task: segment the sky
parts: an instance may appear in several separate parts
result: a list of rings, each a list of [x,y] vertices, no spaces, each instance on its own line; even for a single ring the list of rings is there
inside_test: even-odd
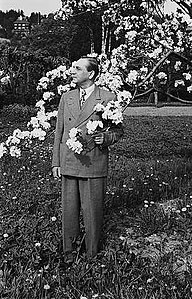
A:
[[[43,14],[48,14],[52,12],[54,12],[60,8],[61,8],[61,0],[0,0],[0,10],[4,11],[12,9],[16,10],[21,9],[23,10],[26,16],[30,16],[31,12],[40,12]],[[172,2],[170,1],[172,0],[167,0],[165,6],[166,11],[169,13],[173,11],[174,11],[177,6],[177,5]]]
[[[43,14],[48,14],[52,12],[54,12],[60,8],[61,8],[61,0],[0,0],[0,10],[4,11],[12,9],[16,10],[20,9],[24,11],[24,15],[29,16],[30,16],[31,12],[40,12]]]
[[[165,4],[164,3],[164,8],[166,13],[171,13],[176,11],[176,8],[178,8],[178,5],[170,0],[167,0]]]

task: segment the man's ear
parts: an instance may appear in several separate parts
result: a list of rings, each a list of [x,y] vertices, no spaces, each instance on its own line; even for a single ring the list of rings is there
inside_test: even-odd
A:
[[[95,75],[95,71],[93,70],[90,72],[89,79],[93,79],[94,75]]]

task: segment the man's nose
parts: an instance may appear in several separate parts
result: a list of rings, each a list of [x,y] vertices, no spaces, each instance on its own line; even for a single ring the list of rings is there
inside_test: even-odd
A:
[[[71,69],[71,73],[72,75],[76,73],[76,70],[73,66]]]

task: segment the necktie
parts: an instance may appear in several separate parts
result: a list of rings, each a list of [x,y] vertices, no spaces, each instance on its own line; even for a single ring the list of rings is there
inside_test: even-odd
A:
[[[86,92],[83,88],[81,95],[80,104],[81,109],[83,105],[84,104],[86,99],[85,100]]]

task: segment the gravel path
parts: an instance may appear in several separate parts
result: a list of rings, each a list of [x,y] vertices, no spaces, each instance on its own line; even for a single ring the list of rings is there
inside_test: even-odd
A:
[[[141,115],[148,116],[192,116],[192,106],[182,106],[178,107],[172,106],[174,107],[159,107],[161,108],[153,107],[129,107],[125,110],[124,114],[126,115],[135,116],[143,116]]]

